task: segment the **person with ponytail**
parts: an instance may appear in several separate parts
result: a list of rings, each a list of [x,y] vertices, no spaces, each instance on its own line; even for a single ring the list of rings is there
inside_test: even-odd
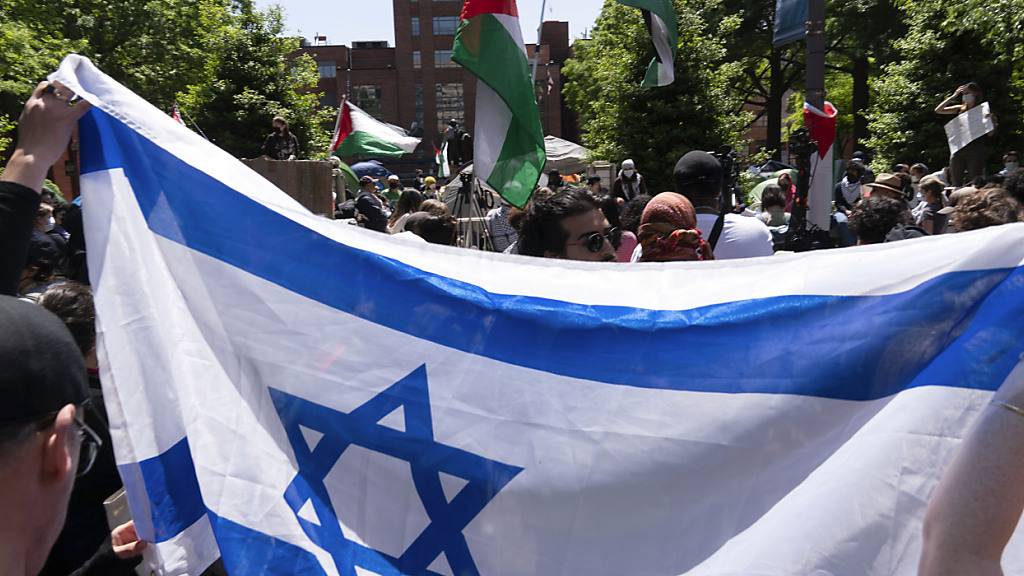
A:
[[[674,192],[666,192],[658,195],[649,202],[644,210],[639,231],[639,241],[641,248],[638,261],[645,262],[696,261],[713,260],[714,256],[710,247],[697,226],[696,212],[693,205],[686,197]]]

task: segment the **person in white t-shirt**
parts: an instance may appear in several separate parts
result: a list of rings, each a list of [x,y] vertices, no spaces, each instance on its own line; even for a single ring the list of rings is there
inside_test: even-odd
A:
[[[701,151],[691,151],[678,160],[674,172],[675,190],[689,199],[697,210],[697,225],[704,238],[709,240],[720,213],[721,191],[723,183],[723,173],[721,165],[711,154]],[[726,215],[723,230],[713,250],[716,260],[734,259],[774,255],[771,231],[759,219],[730,213]]]

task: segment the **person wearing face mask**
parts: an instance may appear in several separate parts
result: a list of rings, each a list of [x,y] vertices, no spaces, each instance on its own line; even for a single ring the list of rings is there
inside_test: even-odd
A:
[[[861,164],[852,162],[846,166],[846,172],[844,176],[836,185],[834,189],[834,199],[837,210],[844,213],[848,213],[861,198],[862,182],[865,167]]]
[[[261,154],[273,160],[294,160],[298,158],[299,150],[299,144],[296,136],[290,132],[287,121],[282,117],[275,117],[272,122],[273,128],[273,132],[266,138],[261,150]]]
[[[633,160],[628,159],[623,161],[619,174],[613,185],[612,195],[617,198],[621,198],[627,202],[639,195],[647,195],[646,183],[641,174],[637,171]]]
[[[998,173],[998,175],[1004,178],[1017,171],[1020,167],[1018,153],[1015,151],[1008,151],[1003,158],[1004,166],[1003,170]]]
[[[950,160],[950,175],[951,185],[958,187],[979,177],[984,176],[987,151],[984,138],[978,138],[954,154]],[[954,94],[947,98],[934,109],[937,114],[956,116],[962,114],[983,103],[983,95],[979,86],[973,81],[958,88]],[[954,103],[957,99],[961,100],[959,104]]]

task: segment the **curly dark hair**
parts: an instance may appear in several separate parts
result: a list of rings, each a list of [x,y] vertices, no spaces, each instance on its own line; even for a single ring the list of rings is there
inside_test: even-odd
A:
[[[530,204],[519,235],[518,248],[521,255],[544,257],[547,252],[558,254],[563,254],[568,235],[562,225],[562,220],[577,215],[600,209],[599,203],[587,191],[571,189],[556,194],[546,200]]]
[[[96,343],[95,320],[95,311],[92,291],[90,287],[71,281],[66,281],[50,287],[39,297],[38,304],[56,315],[67,327],[83,356],[87,354],[92,350]]]
[[[632,232],[637,235],[641,221],[643,212],[647,205],[653,197],[645,194],[636,196],[624,206],[620,215],[620,226],[623,230]]]
[[[611,227],[621,229],[622,226],[621,221],[622,208],[618,205],[618,198],[608,195],[595,198],[600,205],[603,212]]]
[[[959,200],[956,206],[953,218],[956,229],[963,232],[1020,221],[1021,205],[1002,188],[987,188],[982,189]]]
[[[909,225],[913,220],[905,202],[882,194],[873,194],[856,205],[849,217],[849,226],[858,237],[861,244],[875,244],[884,242],[887,235],[897,225]]]

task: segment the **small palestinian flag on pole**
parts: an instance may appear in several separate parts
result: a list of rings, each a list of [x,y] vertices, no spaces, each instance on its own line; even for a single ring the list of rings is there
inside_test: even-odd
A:
[[[651,37],[655,53],[655,57],[650,64],[642,84],[643,87],[661,87],[670,85],[675,81],[674,64],[678,49],[678,20],[672,0],[617,0],[621,4],[642,10],[644,19]]]
[[[446,178],[450,177],[451,172],[448,159],[448,143],[446,140],[440,149],[435,147],[435,164],[438,166],[437,171],[437,175],[442,178]]]
[[[396,158],[414,151],[420,143],[420,139],[408,136],[403,130],[377,120],[345,99],[340,106],[331,148],[332,154],[342,157],[352,157],[356,156],[378,158]]]
[[[546,161],[543,131],[525,47],[523,42],[515,0],[466,0],[455,39],[452,59],[477,76],[474,152],[474,171],[477,178],[485,182],[511,204],[521,208],[528,202],[540,177]]]
[[[173,104],[171,116],[173,120],[174,120],[180,124],[184,125],[185,124],[181,116],[177,103],[176,102]]]

